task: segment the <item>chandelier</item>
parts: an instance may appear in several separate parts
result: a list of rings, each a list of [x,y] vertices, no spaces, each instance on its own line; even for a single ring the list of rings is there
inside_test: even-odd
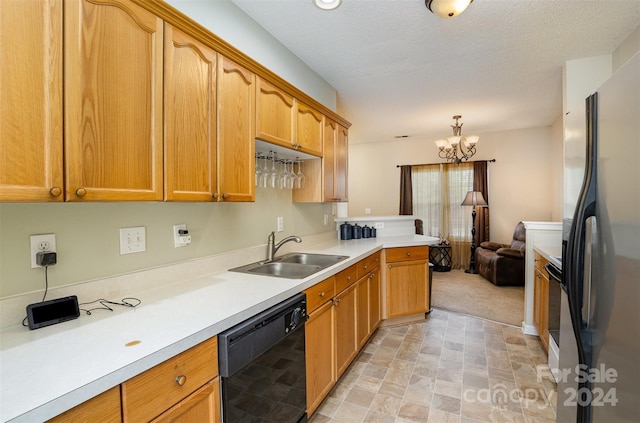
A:
[[[433,13],[438,16],[446,19],[455,17],[464,12],[473,0],[425,0],[425,4],[428,9]]]
[[[451,125],[453,132],[453,136],[435,141],[436,144],[439,149],[439,157],[448,161],[458,164],[465,160],[470,159],[476,152],[475,146],[479,139],[479,136],[468,136],[464,138],[461,135],[461,129],[463,124],[459,124],[458,121],[462,116],[460,115],[456,115],[452,117],[455,119],[455,125]]]

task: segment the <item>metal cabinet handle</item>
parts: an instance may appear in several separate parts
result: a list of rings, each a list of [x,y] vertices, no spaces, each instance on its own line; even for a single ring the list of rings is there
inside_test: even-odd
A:
[[[61,195],[62,193],[62,192],[61,188],[57,187],[52,187],[49,191],[50,195],[54,197],[57,197]]]
[[[83,197],[87,195],[86,189],[81,187],[81,188],[76,189],[76,191],[75,192],[78,197]]]
[[[176,377],[176,382],[179,386],[183,386],[186,382],[187,379],[185,375],[180,375]]]
[[[411,256],[411,252],[407,252],[407,256]]]
[[[319,293],[319,297],[324,297],[325,296],[325,292],[324,291]]]
[[[223,200],[227,198],[228,196],[228,192],[227,194],[226,192],[222,194],[222,198]]]
[[[369,267],[367,265],[363,265],[363,269],[365,270]]]
[[[215,191],[212,195],[213,198],[216,199],[218,198],[218,193],[216,192]]]

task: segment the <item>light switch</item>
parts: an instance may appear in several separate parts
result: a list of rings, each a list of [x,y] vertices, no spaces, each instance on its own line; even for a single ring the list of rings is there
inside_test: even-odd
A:
[[[128,228],[120,228],[120,254],[122,255],[146,251],[146,234],[145,227],[130,227]]]

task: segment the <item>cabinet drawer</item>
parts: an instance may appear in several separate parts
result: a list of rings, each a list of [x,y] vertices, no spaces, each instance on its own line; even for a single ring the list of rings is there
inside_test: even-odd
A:
[[[377,252],[373,254],[357,263],[358,275],[357,275],[359,279],[368,274],[372,270],[380,266],[380,259],[381,253]]]
[[[149,421],[177,403],[217,376],[218,370],[218,351],[217,338],[214,337],[174,357],[123,383],[122,388],[123,416],[125,422]]]
[[[392,248],[386,249],[386,262],[394,262],[414,260],[427,259],[429,258],[429,246],[412,246],[410,247],[404,247]]]
[[[335,275],[336,281],[335,286],[335,290],[336,294],[338,294],[355,282],[357,281],[358,270],[357,265],[359,264],[355,264],[344,270]]]
[[[307,305],[307,313],[311,313],[327,301],[334,297],[335,293],[335,276],[333,276],[305,290]]]
[[[78,423],[96,421],[107,423],[117,423],[121,422],[120,391],[120,387],[117,386],[101,394],[50,420],[46,423]]]

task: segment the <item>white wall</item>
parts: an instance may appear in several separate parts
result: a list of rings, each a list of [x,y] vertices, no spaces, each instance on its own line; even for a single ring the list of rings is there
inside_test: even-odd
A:
[[[554,208],[558,208],[559,196],[556,190],[561,189],[561,180],[552,182],[561,171],[562,157],[551,160],[552,155],[562,148],[561,130],[545,127],[480,134],[477,154],[473,159],[482,160],[496,159],[496,163],[489,163],[489,188],[491,239],[497,242],[510,242],[516,225],[520,220],[549,221],[554,217]],[[397,215],[399,207],[399,170],[396,165],[443,162],[437,156],[437,149],[432,140],[406,140],[379,143],[350,145],[349,154],[349,216],[364,215],[364,208],[370,208],[373,215]]]

